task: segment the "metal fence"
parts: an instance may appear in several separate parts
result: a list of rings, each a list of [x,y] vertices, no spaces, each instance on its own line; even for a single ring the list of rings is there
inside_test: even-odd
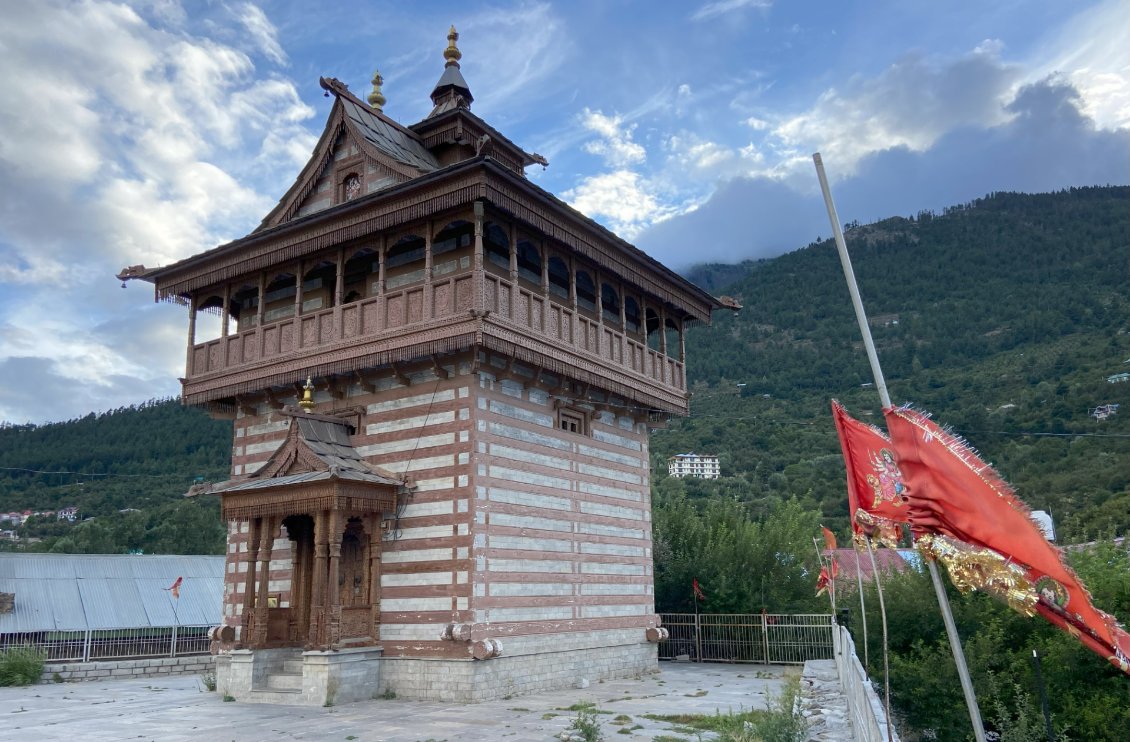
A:
[[[688,659],[692,661],[740,662],[767,664],[803,664],[806,660],[833,659],[833,617],[829,614],[693,614],[660,614],[662,624],[669,632],[669,639],[659,643],[659,659]]]
[[[105,660],[172,657],[209,653],[211,626],[176,626],[160,628],[136,628],[109,630],[56,631],[0,634],[0,650],[22,646],[30,646],[45,651],[47,662],[81,662]]]

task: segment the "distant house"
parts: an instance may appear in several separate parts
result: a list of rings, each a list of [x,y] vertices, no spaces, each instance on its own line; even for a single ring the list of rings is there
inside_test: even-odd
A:
[[[712,455],[701,455],[693,453],[675,454],[668,459],[668,470],[670,476],[679,478],[686,477],[692,477],[706,479],[715,479],[720,477],[720,468],[718,456]]]
[[[1098,420],[1105,420],[1116,414],[1118,409],[1121,406],[1117,403],[1112,403],[1098,406],[1091,411],[1089,415]]]
[[[1121,372],[1123,373],[1114,374],[1106,378],[1108,383],[1117,383],[1130,382],[1130,372]]]

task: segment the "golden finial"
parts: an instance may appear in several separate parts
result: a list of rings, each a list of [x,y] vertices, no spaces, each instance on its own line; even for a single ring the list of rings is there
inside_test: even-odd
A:
[[[316,403],[313,398],[314,386],[312,382],[312,378],[308,376],[306,384],[302,387],[303,391],[302,397],[298,405],[306,411],[309,412],[314,408]]]
[[[454,25],[452,25],[447,36],[449,43],[444,52],[444,57],[447,61],[445,66],[449,66],[453,65],[459,68],[459,61],[462,55],[456,45],[459,35]]]
[[[379,111],[383,111],[383,106],[386,102],[386,98],[382,93],[381,87],[383,84],[383,78],[377,69],[371,81],[373,88],[367,99],[371,107]]]

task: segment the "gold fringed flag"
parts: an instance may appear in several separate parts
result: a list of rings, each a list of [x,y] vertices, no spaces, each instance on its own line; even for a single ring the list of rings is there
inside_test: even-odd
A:
[[[1000,597],[1015,609],[1028,615],[1038,614],[1081,639],[1088,647],[1130,675],[1130,635],[1110,616],[1095,607],[1086,588],[1030,516],[1028,509],[1015,495],[1010,486],[959,437],[940,428],[924,414],[907,408],[891,408],[884,412],[905,485],[910,524],[917,546],[944,563],[958,589],[977,589]]]
[[[878,429],[850,417],[839,403],[833,399],[832,410],[847,470],[847,487],[853,538],[857,546],[861,546],[865,538],[870,537],[874,543],[894,548],[898,546],[901,539],[901,524],[908,522],[902,476],[889,439]]]

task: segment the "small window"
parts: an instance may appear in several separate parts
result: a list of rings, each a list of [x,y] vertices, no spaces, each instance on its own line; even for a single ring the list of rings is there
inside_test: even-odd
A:
[[[558,428],[564,431],[581,435],[587,435],[586,416],[578,411],[563,408],[558,410]]]
[[[351,173],[343,180],[343,200],[348,201],[352,200],[360,195],[362,190],[362,182],[360,176],[355,173]]]

